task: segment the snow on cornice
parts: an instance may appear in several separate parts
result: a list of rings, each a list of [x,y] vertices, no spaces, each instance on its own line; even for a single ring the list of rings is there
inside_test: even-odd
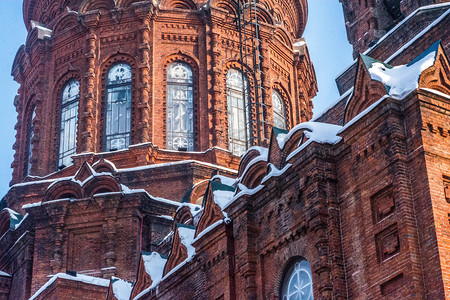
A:
[[[51,38],[52,34],[52,30],[48,28],[47,28],[42,24],[36,21],[31,20],[31,29],[32,29],[36,28],[38,32],[38,39]]]
[[[50,275],[51,279],[38,290],[29,300],[31,300],[35,299],[44,291],[54,282],[59,278],[70,280],[71,280],[84,283],[94,285],[105,287],[109,287],[110,280],[105,279],[91,276],[79,274],[74,275],[76,276],[69,275],[65,273],[58,273],[54,275]]]

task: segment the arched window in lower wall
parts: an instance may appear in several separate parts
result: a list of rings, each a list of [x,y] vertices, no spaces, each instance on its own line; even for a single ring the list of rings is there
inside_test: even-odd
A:
[[[314,300],[313,291],[313,286],[311,269],[310,265],[306,259],[298,258],[291,263],[285,273],[283,279],[281,287],[280,300]]]

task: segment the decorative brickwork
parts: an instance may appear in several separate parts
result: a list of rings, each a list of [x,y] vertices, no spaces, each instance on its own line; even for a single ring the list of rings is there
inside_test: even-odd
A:
[[[21,85],[15,103],[18,114],[12,186],[1,202],[0,227],[0,299],[87,299],[289,299],[293,290],[312,299],[444,299],[450,296],[450,178],[450,65],[446,54],[449,29],[443,25],[450,11],[446,4],[429,6],[410,14],[421,1],[400,1],[342,0],[350,39],[358,53],[380,38],[372,50],[376,57],[363,55],[336,80],[343,94],[340,102],[318,119],[322,122],[305,122],[312,118],[312,98],[317,90],[314,72],[302,35],[307,15],[306,0],[261,1],[257,3],[261,42],[264,113],[268,125],[265,131],[268,148],[252,147],[241,158],[229,152],[229,103],[226,72],[241,69],[239,33],[235,23],[238,3],[227,1],[164,0],[159,2],[128,0],[24,0],[24,18],[29,33],[14,62],[13,75]],[[80,83],[76,147],[71,164],[58,169],[62,89],[71,78]],[[192,110],[192,123],[193,151],[165,149],[174,123],[182,123],[186,109]],[[114,122],[131,130],[115,130],[128,135],[129,144],[113,152],[103,148]],[[279,94],[285,109],[287,129],[270,128],[274,121],[272,91]],[[192,83],[173,76],[169,83],[167,73],[172,63],[182,63],[192,70]],[[166,85],[193,93],[168,108],[174,97]],[[128,66],[112,78],[122,89],[107,84],[110,68],[119,63]],[[387,36],[386,31],[404,17],[406,21]],[[404,45],[404,49],[387,62],[382,59]],[[421,35],[414,36],[429,23],[435,24]],[[249,93],[249,102],[255,101],[255,94]],[[107,106],[114,102],[118,112]],[[188,108],[179,103],[192,101]],[[167,123],[169,116],[179,118]],[[255,78],[247,78],[251,87]],[[247,115],[257,117],[254,110]]]

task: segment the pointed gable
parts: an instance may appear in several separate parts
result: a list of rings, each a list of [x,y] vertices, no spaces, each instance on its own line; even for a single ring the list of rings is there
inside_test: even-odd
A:
[[[129,300],[133,285],[132,283],[114,276],[112,276],[110,280],[110,284],[108,290],[106,300]]]
[[[446,94],[450,94],[450,66],[449,61],[444,51],[440,41],[438,41],[431,46],[412,62],[418,61],[431,53],[436,53],[433,65],[428,68],[422,72],[419,81],[419,88],[424,88],[433,89],[441,92]]]
[[[145,289],[152,286],[160,281],[163,275],[164,268],[167,261],[167,258],[163,256],[156,252],[151,252],[142,251],[139,261],[139,263],[137,275],[137,279],[134,285],[132,290],[130,299],[133,299],[135,297]]]
[[[380,82],[372,79],[371,75],[369,71],[373,66],[378,64],[387,69],[393,68],[389,65],[365,55],[361,54],[358,60],[358,64],[353,93],[347,103],[344,116],[344,122],[345,124],[378,100],[389,91],[387,87]]]
[[[235,189],[234,188],[218,182],[212,181],[209,184],[205,194],[203,203],[204,209],[203,213],[198,223],[196,232],[195,236],[197,236],[204,230],[211,225],[220,220],[223,220],[224,216],[222,209],[227,203],[234,193]]]
[[[97,172],[91,167],[89,163],[85,162],[84,162],[80,168],[74,176],[74,179],[81,182],[85,181],[85,180]]]
[[[195,253],[195,250],[191,244],[194,238],[195,232],[195,227],[187,225],[181,224],[177,224],[176,229],[174,233],[174,238],[172,247],[170,255],[164,268],[163,276],[167,275],[170,271],[183,262],[191,259]]]
[[[288,131],[286,130],[274,127],[273,126],[269,145],[268,162],[272,164],[278,168],[281,168],[283,163],[282,147],[280,145],[279,140],[284,140],[284,138],[288,133]]]

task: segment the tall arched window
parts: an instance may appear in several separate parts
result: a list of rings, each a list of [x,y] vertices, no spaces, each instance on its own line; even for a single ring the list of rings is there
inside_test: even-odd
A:
[[[296,259],[290,266],[287,270],[284,276],[281,289],[281,300],[314,300],[313,291],[313,286],[311,269],[310,265],[307,260],[301,259]]]
[[[59,152],[58,166],[61,168],[67,166],[71,163],[71,155],[76,153],[77,118],[78,114],[79,94],[79,84],[78,80],[72,79],[66,83],[62,91],[61,100],[61,116],[60,129]]]
[[[131,133],[131,97],[132,71],[130,66],[124,63],[120,63],[111,67],[107,75],[106,90],[106,107],[105,130],[105,149],[109,151],[118,150],[126,148],[130,145]]]
[[[241,71],[230,69],[227,73],[226,89],[227,93],[228,121],[229,147],[233,154],[240,156],[246,151],[249,137],[249,127],[247,107],[248,93],[248,81],[246,77],[244,81]],[[246,92],[243,93],[243,87]],[[243,94],[246,95],[244,100]]]
[[[34,120],[36,116],[36,107],[35,105],[32,109],[28,125],[27,138],[28,136],[27,143],[26,170],[25,175],[30,175],[32,165],[31,161],[33,148],[34,128]]]
[[[281,129],[287,129],[286,126],[285,107],[283,99],[281,95],[275,90],[273,90],[272,94],[273,114],[274,126]]]
[[[194,146],[193,112],[193,73],[190,66],[181,62],[176,62],[169,65],[167,69],[167,145],[167,149],[194,151]]]

